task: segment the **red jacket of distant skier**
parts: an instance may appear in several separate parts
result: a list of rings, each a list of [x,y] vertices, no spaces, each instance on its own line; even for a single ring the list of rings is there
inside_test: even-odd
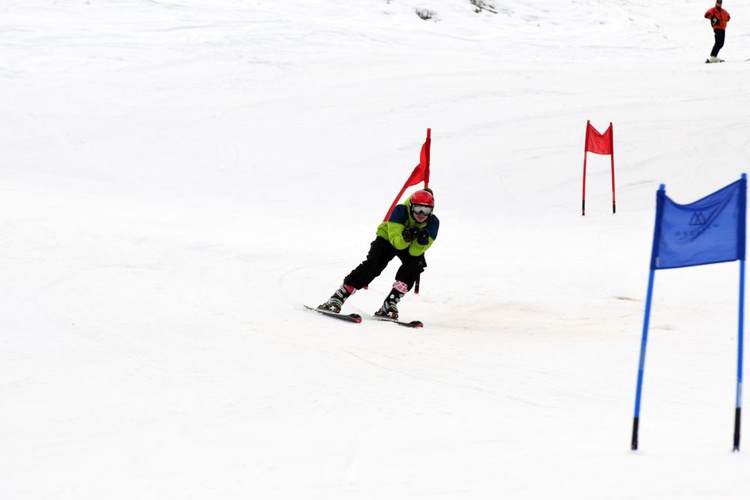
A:
[[[728,12],[722,8],[714,7],[706,12],[704,17],[711,20],[715,18],[718,21],[714,24],[712,20],[712,25],[713,29],[720,29],[725,30],[728,22],[730,20],[730,16]]]

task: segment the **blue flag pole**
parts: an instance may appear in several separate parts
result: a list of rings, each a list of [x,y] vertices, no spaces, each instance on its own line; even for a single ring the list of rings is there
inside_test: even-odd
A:
[[[650,316],[652,300],[655,270],[651,269],[649,274],[648,287],[643,326],[637,384],[635,406],[633,424],[631,446],[631,450],[638,450],[638,436],[640,413],[641,398],[645,364]]]
[[[739,304],[738,337],[737,374],[736,397],[735,417],[733,443],[733,451],[740,451],[740,436],[741,418],[742,396],[743,367],[744,333],[744,304],[745,260],[740,260],[740,281]]]
[[[744,333],[745,258],[746,224],[746,188],[747,176],[744,172],[741,177],[742,183],[742,194],[739,210],[739,227],[741,232],[741,236],[738,240],[738,253],[740,256],[740,268],[738,328],[737,380],[736,391],[735,420],[734,426],[733,447],[733,451],[738,452],[740,449],[740,438],[742,395],[743,369]]]
[[[657,258],[659,251],[659,242],[661,231],[661,221],[663,214],[666,195],[664,183],[660,185],[656,198],[656,211],[653,242],[647,293],[643,326],[640,356],[637,383],[635,406],[631,445],[631,450],[638,450],[638,436],[642,388],[645,365],[645,361],[647,346],[649,324],[651,311],[655,272],[657,268]]]

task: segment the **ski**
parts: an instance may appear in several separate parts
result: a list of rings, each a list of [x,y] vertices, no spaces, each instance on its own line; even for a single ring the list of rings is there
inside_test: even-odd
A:
[[[337,319],[348,322],[357,323],[361,323],[362,319],[360,315],[352,313],[353,314],[347,314],[337,313],[323,309],[306,305],[303,306],[310,311],[313,311],[329,317]]]
[[[709,64],[716,63],[723,63],[726,62],[722,59],[720,59],[716,61],[710,61],[710,59],[706,59],[705,63]]]
[[[373,315],[372,318],[378,321],[390,322],[404,327],[413,328],[421,328],[425,325],[420,321],[416,320],[410,321],[402,321],[394,319],[388,317],[378,316]]]
[[[306,305],[303,306],[307,309],[319,313],[326,316],[348,322],[357,323],[361,323],[363,319],[361,315],[354,313],[349,314],[337,313],[323,309]],[[413,328],[421,328],[424,326],[422,322],[417,320],[409,321],[402,321],[386,317],[377,316],[373,315],[371,318],[377,321],[390,322],[404,327]]]

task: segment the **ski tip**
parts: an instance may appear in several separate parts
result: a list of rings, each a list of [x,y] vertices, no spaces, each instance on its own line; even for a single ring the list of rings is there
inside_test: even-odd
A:
[[[420,321],[417,320],[409,322],[409,326],[410,325],[414,328],[423,328],[424,324]]]

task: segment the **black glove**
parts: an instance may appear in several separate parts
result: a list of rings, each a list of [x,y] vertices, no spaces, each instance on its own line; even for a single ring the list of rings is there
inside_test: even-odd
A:
[[[417,235],[417,231],[418,231],[416,227],[411,227],[409,228],[405,228],[402,232],[402,236],[405,241],[407,243],[412,241]]]
[[[711,21],[712,26],[716,26],[719,22],[718,18],[717,17],[713,17],[712,16]]]
[[[421,245],[427,245],[429,242],[429,231],[425,228],[423,228],[417,232],[417,242]]]

